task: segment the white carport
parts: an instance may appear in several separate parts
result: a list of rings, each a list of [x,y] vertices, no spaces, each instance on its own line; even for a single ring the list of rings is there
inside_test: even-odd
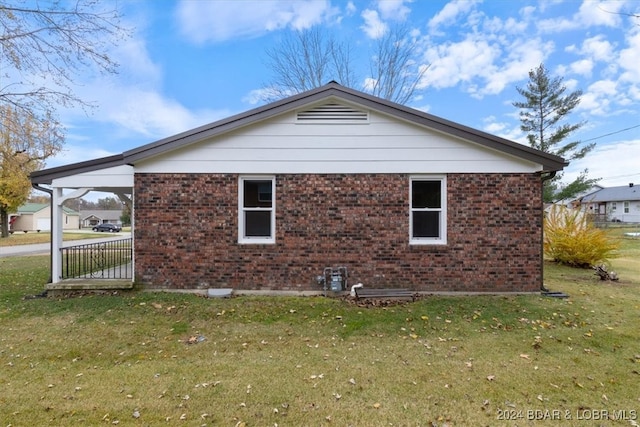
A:
[[[31,180],[34,188],[49,193],[51,197],[51,283],[59,283],[62,279],[62,261],[61,249],[63,245],[63,203],[67,200],[82,197],[91,191],[108,192],[116,195],[132,210],[132,231],[134,226],[133,221],[133,205],[132,200],[134,181],[134,168],[124,163],[122,154],[109,157],[36,172],[31,175]]]

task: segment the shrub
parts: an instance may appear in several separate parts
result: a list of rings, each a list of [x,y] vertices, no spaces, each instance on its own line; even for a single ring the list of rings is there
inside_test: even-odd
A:
[[[618,242],[610,238],[603,230],[596,228],[583,212],[566,208],[562,206],[553,206],[547,214],[544,223],[544,253],[556,262],[576,267],[589,268],[605,261],[615,256],[614,252],[619,246]]]

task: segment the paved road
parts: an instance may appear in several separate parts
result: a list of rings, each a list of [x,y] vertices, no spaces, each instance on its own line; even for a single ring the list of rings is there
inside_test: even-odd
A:
[[[4,257],[17,256],[31,255],[46,254],[50,253],[50,243],[44,243],[42,244],[19,245],[6,247],[0,247],[0,258]],[[110,234],[108,238],[103,235],[94,239],[90,239],[67,241],[63,242],[63,247],[79,245],[91,243],[99,243],[132,237],[130,233],[122,233]]]

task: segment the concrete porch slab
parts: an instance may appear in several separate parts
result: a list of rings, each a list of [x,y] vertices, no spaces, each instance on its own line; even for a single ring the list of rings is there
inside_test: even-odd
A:
[[[44,286],[47,291],[67,290],[72,291],[80,291],[84,290],[88,291],[99,290],[122,290],[133,289],[134,285],[131,280],[109,279],[97,279],[93,280],[85,279],[75,279],[71,280],[66,280],[56,283],[51,283]]]

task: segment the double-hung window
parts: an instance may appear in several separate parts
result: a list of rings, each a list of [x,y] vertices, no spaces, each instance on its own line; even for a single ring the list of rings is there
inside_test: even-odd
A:
[[[240,177],[239,186],[239,219],[238,221],[239,227],[238,243],[275,243],[275,177],[269,176],[247,176],[245,177]]]
[[[446,244],[446,176],[416,176],[410,178],[410,243],[426,245],[433,244]]]

